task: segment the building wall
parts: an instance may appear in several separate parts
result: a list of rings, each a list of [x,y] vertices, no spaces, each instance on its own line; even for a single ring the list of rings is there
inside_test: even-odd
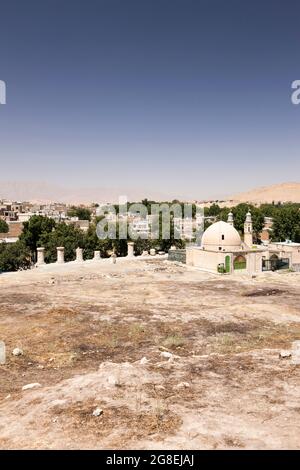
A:
[[[262,272],[262,257],[264,253],[262,252],[248,252],[246,255],[247,265],[246,270],[249,275]]]
[[[0,240],[4,240],[7,241],[7,239],[10,239],[15,241],[18,240],[18,239],[22,232],[23,228],[23,224],[17,221],[9,221],[11,222],[7,222],[9,227],[9,229],[8,233],[0,233]]]
[[[187,248],[186,253],[186,264],[192,266],[198,267],[204,270],[214,272],[218,272],[218,264],[223,263],[225,264],[225,256],[231,254],[229,253],[210,251],[208,251],[197,248],[193,248]]]
[[[300,264],[300,244],[291,245],[285,244],[275,243],[271,245],[270,244],[270,248],[275,248],[280,251],[279,252],[279,257],[284,258],[291,258],[291,263],[292,265],[296,264]]]

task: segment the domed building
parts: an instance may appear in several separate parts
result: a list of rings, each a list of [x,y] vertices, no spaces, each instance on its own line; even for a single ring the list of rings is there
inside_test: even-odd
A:
[[[251,274],[262,271],[262,261],[265,248],[260,248],[253,245],[253,233],[251,213],[248,211],[244,226],[244,240],[242,240],[240,234],[234,227],[233,213],[229,213],[227,222],[221,221],[214,223],[206,229],[202,237],[201,246],[195,246],[187,248],[186,253],[186,263],[191,266],[194,266],[206,271],[223,273],[244,272]]]
[[[204,250],[221,251],[233,251],[242,249],[242,241],[240,236],[237,230],[230,224],[223,221],[220,221],[213,224],[207,228],[203,235],[202,240],[202,246]]]

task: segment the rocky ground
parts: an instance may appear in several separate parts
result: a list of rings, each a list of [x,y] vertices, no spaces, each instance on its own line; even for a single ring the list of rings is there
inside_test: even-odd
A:
[[[6,364],[0,366],[0,449],[98,448],[187,449],[300,448],[300,367],[290,357],[279,358],[281,349],[290,349],[293,341],[300,340],[300,273],[268,273],[252,279],[241,276],[216,276],[158,259],[136,259],[132,261],[118,259],[116,266],[107,261],[41,267],[32,271],[0,275],[0,339],[6,343],[7,353]],[[23,385],[38,383],[34,388],[22,390]],[[18,347],[23,354],[14,356],[11,352]]]

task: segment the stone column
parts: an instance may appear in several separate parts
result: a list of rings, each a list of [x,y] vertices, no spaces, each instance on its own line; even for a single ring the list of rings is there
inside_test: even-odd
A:
[[[132,258],[134,257],[134,243],[132,242],[128,242],[127,244],[128,248],[128,252],[127,257]]]
[[[57,263],[61,264],[64,263],[64,247],[57,247]]]
[[[41,247],[38,247],[37,250],[37,261],[36,265],[38,266],[46,264],[45,263],[44,257],[45,253],[45,248]]]
[[[6,350],[5,343],[2,341],[0,341],[0,365],[4,365],[6,362]]]
[[[76,250],[76,262],[83,262],[83,249],[78,247]]]
[[[101,258],[101,256],[100,251],[94,251],[94,256],[93,260],[95,261],[99,261]]]

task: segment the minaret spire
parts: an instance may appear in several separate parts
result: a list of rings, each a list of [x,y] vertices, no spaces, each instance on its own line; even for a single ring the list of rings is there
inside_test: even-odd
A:
[[[250,210],[248,210],[248,211],[244,225],[244,241],[247,246],[252,247],[253,243],[253,231],[252,216]]]
[[[228,215],[227,223],[233,226],[234,226],[234,220],[233,213],[230,211]]]

